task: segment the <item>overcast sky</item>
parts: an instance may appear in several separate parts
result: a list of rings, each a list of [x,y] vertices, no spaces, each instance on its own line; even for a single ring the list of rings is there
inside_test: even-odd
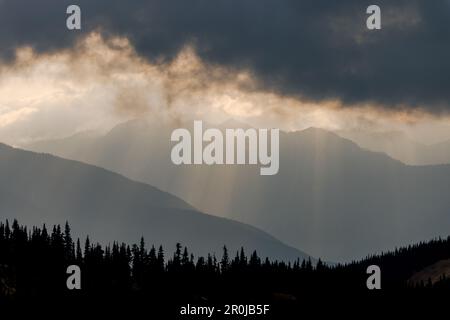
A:
[[[450,138],[448,115],[450,108],[450,0],[377,1],[382,13],[382,30],[366,29],[366,8],[371,2],[356,0],[327,1],[269,0],[135,0],[131,1],[93,0],[68,1],[62,0],[0,0],[0,140],[9,142],[69,135],[74,132],[91,129],[105,129],[125,119],[147,115],[166,117],[203,117],[219,122],[233,116],[260,126],[279,126],[287,130],[299,129],[312,125],[332,129],[354,128],[372,130],[408,130],[418,136],[436,140]],[[74,2],[82,8],[82,31],[69,31],[66,27],[66,7]]]

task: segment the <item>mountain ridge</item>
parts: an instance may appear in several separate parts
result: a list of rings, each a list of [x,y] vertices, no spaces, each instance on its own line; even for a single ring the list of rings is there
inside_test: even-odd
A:
[[[174,247],[177,242],[181,242],[193,252],[200,255],[212,252],[220,253],[223,245],[227,245],[231,253],[243,246],[248,252],[254,250],[272,259],[287,260],[303,259],[309,257],[305,253],[284,244],[272,236],[254,227],[231,220],[202,213],[186,202],[178,198],[145,183],[133,181],[121,175],[99,167],[85,164],[78,161],[64,159],[47,154],[41,154],[23,150],[0,144],[0,198],[2,218],[17,219],[29,225],[51,224],[68,222],[76,229],[82,230],[81,236],[92,234],[98,240],[116,239],[136,242],[142,235],[148,243],[161,244],[168,248]]]
[[[114,138],[107,135],[100,139],[93,141],[91,146],[72,147],[75,154],[86,162],[98,164],[129,177],[150,183],[187,201],[202,211],[229,218],[253,225],[272,234],[291,246],[304,249],[314,255],[332,261],[346,261],[363,257],[368,252],[377,252],[439,236],[447,236],[450,229],[450,218],[447,213],[450,203],[447,196],[450,192],[450,166],[409,166],[383,153],[365,150],[352,141],[321,129],[313,128],[295,132],[280,132],[280,168],[278,174],[270,177],[260,177],[255,166],[175,166],[170,161],[170,127],[160,123],[154,126],[150,123],[143,129],[128,123],[115,132]]]

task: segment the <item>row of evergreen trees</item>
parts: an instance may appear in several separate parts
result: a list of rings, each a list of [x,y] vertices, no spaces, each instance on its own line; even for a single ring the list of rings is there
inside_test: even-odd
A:
[[[439,239],[426,243],[422,243],[343,265],[326,265],[319,259],[315,264],[310,260],[298,260],[293,263],[266,259],[261,259],[254,251],[250,256],[246,255],[243,248],[232,256],[224,245],[222,256],[218,259],[215,255],[195,258],[186,248],[177,243],[174,254],[167,256],[162,246],[147,248],[142,237],[139,244],[130,245],[115,242],[111,245],[103,246],[86,238],[82,245],[79,239],[73,241],[69,224],[65,223],[64,230],[58,225],[49,232],[45,225],[41,228],[34,227],[30,230],[15,220],[11,226],[8,221],[0,224],[0,295],[55,293],[66,292],[67,265],[77,264],[82,269],[82,287],[84,292],[144,292],[150,294],[154,293],[156,288],[160,288],[159,293],[176,288],[185,295],[224,294],[239,287],[239,292],[245,294],[246,290],[259,293],[281,291],[295,295],[301,293],[300,288],[365,288],[367,275],[366,266],[373,264],[379,265],[383,272],[383,287],[404,287],[412,274],[437,261],[450,258],[450,239]]]
[[[124,243],[114,242],[110,245],[103,246],[98,243],[92,243],[88,236],[82,245],[79,238],[75,242],[72,238],[70,225],[66,223],[63,231],[60,225],[55,225],[50,233],[44,224],[42,228],[34,227],[30,230],[25,226],[20,225],[15,219],[11,226],[8,221],[0,224],[0,278],[9,279],[10,286],[19,292],[26,292],[37,290],[60,291],[64,289],[66,276],[65,271],[68,266],[74,264],[80,266],[83,272],[83,287],[88,290],[144,290],[154,286],[156,282],[164,278],[190,277],[197,279],[236,273],[253,274],[257,273],[313,271],[314,269],[327,268],[320,260],[315,266],[311,260],[292,263],[288,263],[266,259],[262,261],[255,251],[248,257],[242,247],[232,259],[229,254],[227,247],[223,246],[223,254],[219,261],[215,255],[209,254],[205,257],[199,257],[195,259],[194,255],[189,253],[188,249],[177,242],[174,254],[166,258],[166,254],[162,246],[147,249],[143,237],[139,244],[128,245]]]
[[[272,268],[297,271],[302,270],[313,270],[327,267],[320,259],[314,266],[311,259],[301,261],[297,260],[294,264],[275,261],[271,261],[267,258],[262,262],[255,250],[248,258],[242,248],[235,254],[235,258],[230,258],[227,247],[223,246],[223,254],[219,262],[215,254],[209,254],[205,257],[199,257],[195,260],[194,255],[190,254],[187,247],[182,247],[180,243],[176,244],[175,251],[172,257],[168,259],[165,258],[165,251],[161,245],[157,250],[154,245],[148,251],[142,236],[139,244],[128,245],[124,243],[113,242],[113,244],[103,247],[98,243],[93,244],[87,236],[82,249],[79,237],[76,242],[72,239],[70,225],[66,222],[63,232],[60,225],[54,225],[50,234],[44,224],[42,228],[34,227],[29,231],[26,226],[21,226],[16,219],[11,226],[7,219],[5,223],[0,222],[0,264],[18,263],[25,253],[29,256],[51,257],[66,264],[88,264],[92,263],[113,264],[128,270],[137,278],[145,272],[180,272],[195,271],[221,273],[237,271],[264,269],[270,270]]]

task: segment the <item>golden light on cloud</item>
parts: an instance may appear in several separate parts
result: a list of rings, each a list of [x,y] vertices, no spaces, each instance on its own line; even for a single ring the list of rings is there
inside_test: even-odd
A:
[[[415,127],[418,122],[427,123],[430,128],[438,124],[443,128],[448,128],[448,118],[438,118],[418,112],[386,111],[371,105],[348,108],[336,100],[317,102],[279,95],[259,88],[257,81],[248,70],[230,70],[219,66],[207,64],[200,60],[191,47],[187,47],[171,62],[151,62],[139,56],[126,38],[103,39],[99,34],[93,33],[77,44],[74,49],[45,54],[37,54],[30,47],[17,50],[15,63],[8,65],[0,65],[0,140],[14,144],[34,140],[68,136],[84,130],[107,130],[116,124],[137,117],[157,117],[164,121],[188,121],[199,119],[219,124],[232,117],[258,127],[278,127],[285,130],[298,130],[313,126],[331,130],[339,130],[353,128],[372,130],[395,130]],[[443,136],[450,135],[450,129],[443,129]]]
[[[24,117],[37,111],[37,109],[25,107],[26,108],[21,108],[16,110],[10,111],[6,111],[1,108],[0,109],[1,114],[0,117],[0,127],[3,127],[15,122]]]

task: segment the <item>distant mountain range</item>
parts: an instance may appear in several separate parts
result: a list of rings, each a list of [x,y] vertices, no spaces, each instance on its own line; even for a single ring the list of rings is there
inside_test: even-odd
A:
[[[353,141],[361,147],[372,151],[383,152],[395,159],[399,160],[406,164],[413,165],[423,165],[450,164],[450,140],[429,145],[423,144],[410,139],[407,135],[401,132],[391,132],[369,133],[359,130],[341,130],[334,132],[342,137]]]
[[[149,185],[130,180],[120,175],[101,168],[75,161],[67,160],[46,154],[40,154],[13,148],[0,143],[0,216],[3,221],[17,219],[26,225],[61,224],[67,221],[77,230],[83,231],[78,236],[91,235],[94,239],[104,243],[112,239],[136,244],[143,235],[148,246],[163,244],[166,250],[173,251],[177,242],[181,243],[197,255],[204,255],[215,252],[221,258],[223,245],[227,246],[232,257],[243,246],[249,253],[255,250],[263,257],[286,260],[303,259],[309,257],[304,253],[285,245],[270,235],[246,224],[205,214],[178,198]]]
[[[382,153],[371,152],[361,148],[356,144],[327,131],[313,128],[296,132],[280,132],[280,172],[274,176],[259,176],[258,166],[174,166],[170,160],[170,134],[173,129],[184,125],[169,125],[159,122],[132,121],[117,126],[106,135],[81,142],[71,137],[58,142],[48,141],[26,146],[33,150],[47,152],[101,166],[120,173],[133,179],[148,183],[182,198],[202,211],[248,223],[269,232],[285,243],[331,261],[346,261],[363,257],[368,253],[372,253],[450,233],[450,166],[444,165],[415,167],[406,165]]]

